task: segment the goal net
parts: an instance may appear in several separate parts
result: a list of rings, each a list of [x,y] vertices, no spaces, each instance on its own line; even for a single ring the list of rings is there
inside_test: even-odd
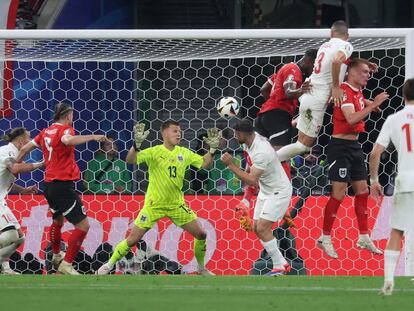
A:
[[[25,126],[33,136],[51,123],[54,105],[61,100],[72,103],[75,109],[74,128],[78,134],[105,133],[114,139],[113,146],[100,146],[95,142],[76,147],[76,155],[83,177],[76,186],[81,193],[92,226],[76,261],[77,269],[88,274],[105,262],[114,246],[124,238],[132,222],[142,207],[148,178],[145,166],[127,166],[123,161],[132,143],[132,128],[135,121],[144,122],[151,132],[143,148],[161,143],[159,128],[163,120],[172,119],[180,122],[183,132],[182,145],[203,154],[202,137],[210,127],[217,126],[224,130],[225,149],[232,153],[239,166],[245,167],[245,160],[229,129],[234,121],[220,118],[215,108],[218,98],[231,95],[240,101],[242,108],[239,116],[253,119],[264,100],[260,95],[260,87],[282,64],[299,59],[307,48],[318,48],[329,36],[329,30],[205,30],[184,31],[176,30],[150,31],[102,30],[68,31],[64,30],[0,31],[0,126],[2,135],[14,127]],[[356,247],[358,233],[351,191],[342,204],[333,231],[333,241],[340,258],[332,261],[316,248],[316,241],[321,233],[323,210],[330,193],[326,173],[325,148],[331,134],[331,110],[328,110],[317,145],[312,149],[312,155],[292,159],[294,193],[290,209],[295,208],[300,212],[295,219],[296,227],[287,231],[280,227],[273,232],[280,238],[280,247],[292,265],[294,274],[324,275],[382,275],[383,259]],[[243,192],[243,184],[223,166],[217,155],[212,168],[202,171],[189,170],[184,187],[187,202],[197,214],[208,235],[206,263],[208,269],[217,274],[262,274],[268,272],[271,264],[255,234],[242,231],[234,210]],[[356,55],[378,63],[380,70],[371,79],[364,93],[368,99],[385,89],[391,95],[380,114],[372,114],[366,122],[367,132],[361,135],[360,141],[367,156],[370,151],[385,118],[402,107],[401,88],[406,76],[414,76],[414,67],[407,55],[413,55],[412,30],[398,29],[359,29],[350,32]],[[141,244],[116,267],[120,273],[190,273],[196,270],[192,237],[164,218],[145,235],[145,247]],[[12,258],[11,266],[24,273],[54,272],[50,265],[49,229],[51,217],[43,195],[12,195],[7,198],[7,203],[19,220],[26,235],[26,242]],[[395,151],[391,149],[383,156],[380,177],[387,195],[381,203],[369,200],[369,226],[372,237],[380,248],[384,249],[389,230],[388,221],[396,167]],[[19,176],[17,183],[28,186],[35,184],[43,190],[43,170]],[[27,161],[37,161],[42,158],[41,151],[33,151]],[[398,267],[400,275],[406,273],[409,268],[402,258]],[[63,229],[65,242],[72,225],[66,223]]]

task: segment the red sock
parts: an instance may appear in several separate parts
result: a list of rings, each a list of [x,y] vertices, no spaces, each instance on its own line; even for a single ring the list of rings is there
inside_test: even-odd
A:
[[[326,205],[324,213],[323,228],[323,234],[326,235],[330,235],[332,230],[333,224],[336,218],[336,214],[339,207],[341,203],[342,202],[332,197],[331,196]]]
[[[256,187],[248,186],[247,187],[246,185],[244,194],[243,199],[248,200],[246,201],[251,202],[253,196],[255,195]]]
[[[286,174],[290,181],[292,179],[291,176],[291,169],[290,164],[287,160],[286,162],[283,162],[281,163],[283,168],[284,169]]]
[[[360,234],[368,234],[368,214],[367,209],[368,193],[363,193],[365,194],[355,195],[355,202],[354,200],[355,208],[355,213],[357,218]]]
[[[60,252],[61,234],[61,229],[63,225],[64,224],[61,225],[55,222],[54,221],[50,227],[50,232],[49,230],[51,244],[52,246],[52,250],[53,254],[57,254]]]
[[[77,228],[75,228],[70,237],[68,241],[68,246],[66,254],[64,260],[69,263],[72,263],[74,259],[78,253],[80,248],[87,233],[87,232],[84,231]]]

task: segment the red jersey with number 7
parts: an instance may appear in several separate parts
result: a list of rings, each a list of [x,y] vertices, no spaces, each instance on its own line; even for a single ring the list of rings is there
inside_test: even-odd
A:
[[[42,150],[45,162],[45,182],[50,182],[54,180],[68,181],[79,180],[80,178],[80,171],[75,159],[75,146],[67,146],[61,141],[63,136],[68,135],[75,135],[75,132],[72,126],[68,125],[64,125],[57,123],[53,123],[50,127],[43,129],[32,141],[36,146],[41,148]]]

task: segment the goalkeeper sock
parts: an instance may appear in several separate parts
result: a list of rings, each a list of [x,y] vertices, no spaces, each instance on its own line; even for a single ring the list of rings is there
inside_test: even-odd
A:
[[[273,239],[267,242],[260,240],[263,246],[272,260],[273,266],[273,268],[280,269],[284,269],[284,265],[286,264],[286,260],[285,259],[279,250],[276,238],[273,238]]]
[[[55,222],[53,222],[50,228],[49,235],[50,233],[50,238],[52,246],[52,250],[53,254],[59,254],[60,252],[61,235],[61,231],[63,224],[59,224]]]
[[[368,193],[364,193],[364,194],[355,195],[355,202],[354,200],[355,208],[355,213],[357,218],[359,229],[360,234],[368,234],[368,213],[367,209]]]
[[[323,234],[326,235],[330,235],[332,230],[333,224],[336,218],[336,214],[339,207],[341,203],[342,202],[333,197],[332,198],[331,196],[326,205],[324,213],[323,226]]]
[[[278,159],[279,157],[280,162],[288,161],[289,160],[293,157],[310,151],[310,148],[298,141],[296,141],[296,142],[283,147],[277,151]]]
[[[205,264],[206,246],[206,240],[202,240],[194,239],[194,255],[197,261],[199,268],[199,270],[201,270],[205,268]]]
[[[394,280],[394,276],[395,270],[398,260],[401,251],[389,250],[386,249],[384,252],[384,274],[385,282],[389,281],[393,282]]]
[[[130,249],[130,248],[127,243],[127,242],[126,238],[125,240],[121,241],[116,247],[108,263],[111,269],[113,268],[118,261],[129,253]]]

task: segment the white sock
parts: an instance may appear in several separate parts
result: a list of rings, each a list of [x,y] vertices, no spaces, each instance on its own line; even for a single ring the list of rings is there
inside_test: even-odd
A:
[[[322,234],[321,239],[323,241],[331,242],[331,236],[329,235]]]
[[[18,247],[19,246],[14,243],[4,247],[0,248],[0,264],[1,264],[6,260],[15,252]]]
[[[368,234],[359,234],[359,238],[363,240],[370,240],[370,238]]]
[[[261,242],[263,246],[272,260],[273,264],[273,268],[282,269],[284,268],[284,266],[287,262],[281,253],[279,249],[277,244],[277,240],[275,238],[267,242],[265,242],[261,240]]]
[[[293,157],[304,153],[310,151],[310,148],[298,141],[296,141],[296,142],[283,147],[277,151],[278,159],[279,157],[280,162],[283,162],[289,160]]]
[[[4,270],[8,270],[11,269],[9,263],[9,261],[4,261],[2,264],[2,266]]]
[[[398,260],[401,251],[387,250],[387,248],[384,252],[384,274],[385,282],[390,281],[390,282],[394,282],[394,276],[395,270]]]

